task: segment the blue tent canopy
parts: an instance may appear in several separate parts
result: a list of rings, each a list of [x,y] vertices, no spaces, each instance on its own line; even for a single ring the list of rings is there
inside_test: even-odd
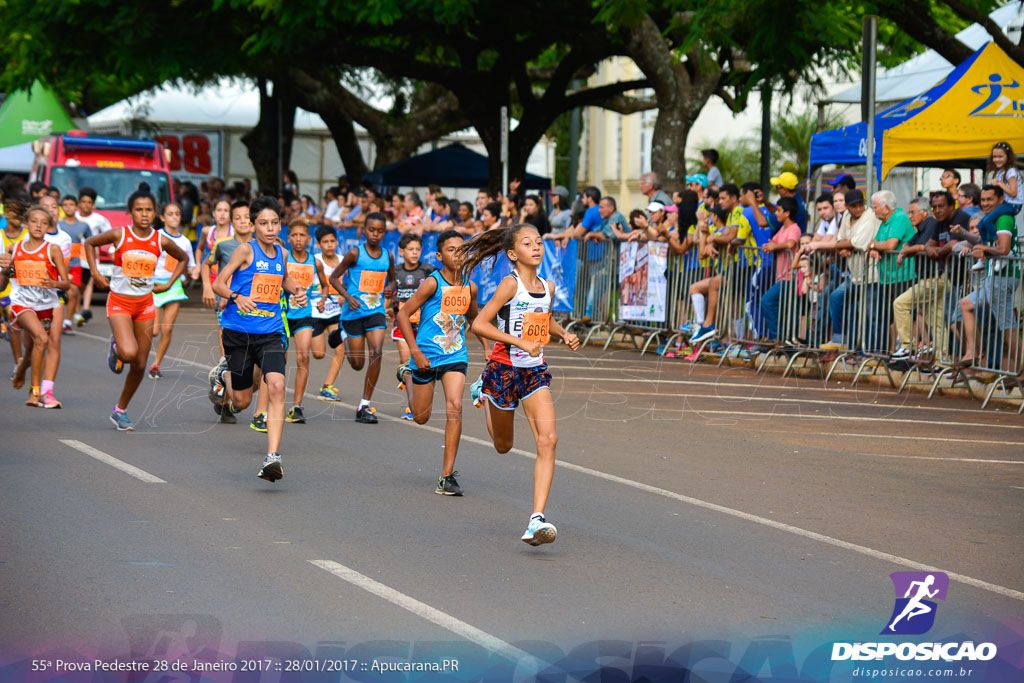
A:
[[[454,143],[430,152],[414,156],[365,174],[362,179],[379,186],[394,187],[417,187],[435,184],[445,187],[462,187],[479,188],[488,186],[489,176],[488,158],[458,143]],[[541,190],[551,188],[551,180],[531,173],[522,179],[524,188]]]
[[[958,66],[941,81],[923,93],[908,99],[876,115],[874,123],[874,164],[879,180],[882,180],[883,150],[887,132],[927,110],[934,105],[969,72],[974,63],[990,43],[986,43],[970,57]],[[819,166],[827,164],[855,165],[866,163],[866,151],[867,123],[860,122],[839,129],[818,133],[812,136],[809,167],[811,171]],[[921,159],[903,162],[907,165],[927,166],[940,165],[954,165],[973,166],[978,164],[972,160],[932,160],[925,151]]]

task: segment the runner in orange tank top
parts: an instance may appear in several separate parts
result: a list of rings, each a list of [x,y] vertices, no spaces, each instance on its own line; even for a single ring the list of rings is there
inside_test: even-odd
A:
[[[107,363],[114,373],[120,373],[127,362],[129,366],[122,393],[109,418],[119,431],[134,431],[134,425],[126,414],[126,408],[142,380],[146,369],[151,345],[155,311],[152,294],[166,291],[182,274],[188,262],[188,255],[172,240],[152,228],[156,213],[156,201],[146,183],[141,183],[138,190],[129,197],[127,204],[132,220],[132,225],[90,237],[86,242],[85,252],[97,286],[108,289],[107,314],[112,333]],[[114,273],[110,281],[100,274],[95,262],[95,248],[108,244],[116,245],[114,257]],[[155,284],[153,278],[160,253],[164,251],[178,262],[169,281]]]
[[[62,404],[53,397],[53,385],[59,364],[61,327],[63,307],[58,296],[58,290],[67,291],[70,287],[70,280],[60,247],[45,240],[45,234],[56,224],[51,214],[40,206],[33,206],[26,211],[25,220],[28,233],[24,240],[11,243],[8,251],[0,255],[0,289],[11,283],[10,306],[15,325],[26,332],[26,352],[19,361],[13,380],[14,389],[19,389],[24,385],[25,375],[31,362],[31,388],[26,405],[47,408],[60,408]]]

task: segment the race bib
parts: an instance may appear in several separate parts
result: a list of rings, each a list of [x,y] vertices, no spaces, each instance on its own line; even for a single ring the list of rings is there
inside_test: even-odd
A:
[[[312,285],[315,273],[315,267],[311,264],[287,263],[287,270],[289,277],[299,285],[303,290],[307,289]]]
[[[71,248],[71,253],[70,258],[75,259],[80,258],[82,246],[80,243],[72,243]]]
[[[418,308],[410,317],[410,322],[414,324],[419,324],[420,320],[421,309]],[[408,302],[407,301],[399,303],[399,310],[405,307]]]
[[[470,304],[470,286],[449,286],[447,287],[442,287],[441,312],[446,314],[457,315],[463,315],[468,312]]]
[[[136,250],[132,250],[123,254],[121,267],[123,276],[130,278],[150,278],[154,274],[158,258],[150,252]]]
[[[383,292],[387,275],[386,272],[363,270],[360,277],[359,290],[361,292],[370,294]]]
[[[545,345],[550,341],[549,326],[550,312],[525,312],[523,318],[522,340],[527,341],[533,341]]]
[[[46,265],[40,261],[14,260],[15,276],[19,284],[24,287],[41,286],[43,280],[47,278]]]
[[[165,259],[164,266],[164,270],[168,272],[173,273],[179,262],[178,260],[169,254],[165,253],[164,257]]]
[[[250,299],[257,303],[276,304],[280,302],[280,294],[283,278],[281,274],[258,273],[253,276],[250,293]]]

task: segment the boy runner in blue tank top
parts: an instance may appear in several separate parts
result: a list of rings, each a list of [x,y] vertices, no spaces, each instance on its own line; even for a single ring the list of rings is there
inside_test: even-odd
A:
[[[272,482],[284,477],[279,448],[283,427],[285,407],[285,348],[283,335],[284,325],[280,299],[282,290],[292,297],[297,306],[306,304],[306,291],[288,275],[287,267],[287,252],[275,242],[281,228],[279,203],[272,197],[260,197],[253,201],[250,210],[254,239],[236,250],[225,268],[220,270],[213,286],[215,293],[227,301],[221,320],[223,331],[222,338],[226,359],[213,370],[213,380],[224,384],[229,401],[222,409],[236,413],[248,406],[252,400],[254,367],[258,364],[262,371],[269,402],[267,423],[268,444],[267,455],[258,476]]]
[[[380,372],[383,348],[386,334],[385,298],[394,295],[395,272],[391,255],[382,248],[381,243],[386,233],[386,216],[378,211],[367,215],[364,225],[365,243],[349,251],[329,278],[330,284],[340,293],[344,302],[341,313],[341,324],[347,335],[345,342],[349,364],[356,371],[362,370],[366,362],[364,351],[369,355],[363,395],[358,407],[355,420],[361,423],[374,424],[378,422],[370,403]]]
[[[288,412],[286,420],[291,423],[305,423],[302,407],[302,402],[308,379],[310,363],[310,352],[315,323],[313,311],[314,304],[322,313],[326,302],[319,296],[315,304],[312,300],[314,283],[318,283],[320,288],[326,288],[326,279],[321,264],[307,249],[310,241],[309,226],[305,219],[299,218],[290,221],[288,228],[289,256],[287,270],[291,278],[303,287],[306,296],[304,305],[298,305],[293,297],[288,299],[288,308],[286,315],[290,335],[295,341],[296,358],[297,362],[293,406]]]
[[[435,490],[436,494],[461,496],[463,492],[455,477],[454,466],[462,429],[462,400],[468,363],[466,344],[466,330],[477,315],[477,285],[460,276],[463,257],[459,250],[465,240],[455,229],[442,232],[437,241],[437,254],[443,269],[431,273],[396,315],[396,322],[409,346],[412,360],[399,368],[400,374],[411,371],[412,383],[412,414],[416,423],[424,424],[430,419],[435,382],[440,379],[445,395],[446,411],[445,444],[442,471]],[[420,312],[418,327],[414,334],[411,318],[416,311]]]

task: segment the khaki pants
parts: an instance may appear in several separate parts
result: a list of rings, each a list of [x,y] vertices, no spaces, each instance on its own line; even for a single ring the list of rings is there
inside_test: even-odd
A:
[[[893,312],[896,329],[902,348],[913,351],[912,313],[915,309],[920,311],[929,328],[937,358],[946,354],[948,339],[948,332],[945,319],[945,303],[946,293],[949,288],[949,282],[943,275],[920,281],[897,297],[893,304]]]

